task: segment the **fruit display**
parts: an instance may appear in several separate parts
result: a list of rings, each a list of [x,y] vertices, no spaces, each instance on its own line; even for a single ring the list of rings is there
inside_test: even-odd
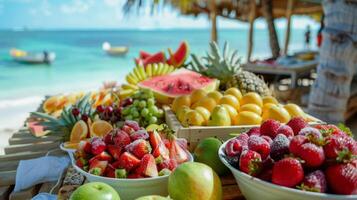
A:
[[[183,66],[189,54],[189,47],[188,42],[184,41],[179,44],[179,46],[175,52],[173,52],[170,48],[168,49],[169,57],[167,60],[165,54],[162,50],[154,54],[150,54],[150,53],[144,51],[140,51],[139,53],[139,57],[135,59],[135,63],[136,65],[140,65],[146,67],[150,64],[159,63],[166,63],[175,67],[176,68]]]
[[[92,199],[101,200],[120,200],[119,194],[109,185],[105,183],[99,182],[90,182],[92,183],[87,183],[81,186],[74,191],[70,197],[69,200],[94,200]]]
[[[149,89],[153,91],[156,99],[159,103],[166,104],[170,104],[174,98],[178,96],[191,94],[195,90],[202,89],[208,92],[216,90],[220,82],[215,79],[209,78],[198,73],[183,68],[177,70],[172,73],[166,75],[154,77],[140,82],[138,85],[141,88]]]
[[[122,99],[129,97],[135,93],[139,88],[137,85],[140,82],[149,79],[153,77],[159,76],[171,73],[175,70],[174,66],[164,63],[152,63],[154,64],[149,64],[145,67],[142,65],[137,65],[126,77],[127,84],[123,84],[119,92],[119,97]]]
[[[357,143],[352,137],[348,129],[342,128],[332,125],[322,125],[310,126],[302,117],[297,117],[290,120],[286,125],[274,120],[266,120],[260,127],[256,127],[249,130],[228,141],[224,148],[224,157],[230,165],[242,172],[277,185],[287,187],[313,192],[339,194],[346,195],[357,194]]]
[[[145,127],[151,124],[159,124],[163,123],[164,113],[164,111],[156,106],[156,100],[155,100],[153,92],[150,90],[145,89],[141,89],[133,95],[131,97],[129,100],[133,103],[129,105],[128,105],[122,109],[122,115],[125,120],[133,120],[138,122],[141,126]]]
[[[169,176],[168,188],[170,197],[173,199],[182,200],[186,199],[195,200],[222,200],[222,188],[220,179],[216,173],[208,166],[204,164],[195,162],[187,162],[177,167],[175,171]]]
[[[243,70],[240,64],[240,59],[237,54],[237,50],[232,52],[229,48],[228,43],[225,43],[224,46],[223,51],[221,52],[217,43],[213,42],[210,45],[210,52],[202,59],[192,53],[192,62],[190,68],[195,71],[209,77],[216,78],[220,81],[221,85],[220,86],[223,91],[229,88],[234,87],[238,88],[243,94],[250,92],[255,92],[262,96],[270,96],[271,92],[266,84],[263,80],[253,73]]]
[[[302,117],[309,121],[313,121],[314,119],[305,114],[305,113],[299,106],[290,103],[282,106],[274,97],[270,96],[261,97],[258,93],[250,92],[242,95],[241,91],[234,87],[232,87],[221,93],[218,91],[214,91],[208,92],[201,89],[193,91],[191,95],[183,95],[175,98],[172,104],[172,109],[175,113],[177,118],[184,127],[195,126],[220,126],[243,125],[259,125],[264,121],[270,119],[274,119],[282,123],[287,123],[292,117]]]
[[[127,178],[131,179],[162,176],[170,174],[177,166],[185,162],[189,161],[190,157],[186,150],[186,146],[184,141],[178,139],[173,135],[168,132],[147,131],[143,128],[139,126],[138,122],[126,120],[121,128],[115,128],[107,134],[102,137],[93,137],[89,140],[84,140],[80,141],[77,151],[75,153],[75,165],[87,172],[94,175],[115,178]]]

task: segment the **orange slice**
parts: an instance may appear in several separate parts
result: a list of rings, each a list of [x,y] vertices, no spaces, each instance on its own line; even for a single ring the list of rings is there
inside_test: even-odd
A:
[[[77,149],[79,145],[79,142],[65,142],[64,145],[65,148],[70,149]]]
[[[87,137],[88,129],[87,124],[82,120],[78,120],[80,121],[76,122],[72,129],[70,137],[70,142],[73,143],[77,143],[81,141],[81,140],[86,138]]]
[[[94,122],[93,123],[91,127],[91,137],[95,136],[102,137],[109,133],[109,132],[113,130],[113,126],[109,123],[106,121],[102,120],[98,120]]]
[[[51,113],[55,111],[56,111],[56,109],[58,102],[58,98],[57,96],[53,96],[49,98],[44,102],[43,106],[43,110],[47,113]]]

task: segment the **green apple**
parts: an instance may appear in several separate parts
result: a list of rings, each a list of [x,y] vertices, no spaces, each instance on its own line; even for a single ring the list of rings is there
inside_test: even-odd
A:
[[[170,200],[172,199],[168,197],[164,197],[156,195],[148,195],[150,196],[146,196],[140,197],[134,200]]]
[[[73,192],[70,198],[70,200],[120,200],[120,198],[117,192],[109,185],[105,183],[99,182],[90,182],[92,183],[87,183],[81,186]]]

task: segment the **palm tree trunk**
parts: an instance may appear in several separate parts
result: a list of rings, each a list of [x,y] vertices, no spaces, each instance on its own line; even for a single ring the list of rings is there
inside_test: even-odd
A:
[[[262,11],[265,18],[268,26],[270,47],[271,49],[273,59],[279,57],[280,53],[280,48],[278,40],[277,32],[276,31],[274,22],[273,13],[272,0],[262,0]]]

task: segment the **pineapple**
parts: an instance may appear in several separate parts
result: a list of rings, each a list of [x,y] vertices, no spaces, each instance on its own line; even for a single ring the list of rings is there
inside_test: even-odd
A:
[[[77,101],[74,105],[66,106],[68,107],[63,108],[62,112],[59,118],[54,117],[48,114],[40,112],[31,112],[31,116],[33,116],[39,119],[39,124],[45,127],[46,130],[50,131],[51,134],[60,135],[64,136],[63,137],[63,141],[68,141],[70,136],[71,131],[75,123],[80,120],[80,117],[75,117],[72,113],[73,108],[77,108],[80,112],[78,116],[82,116],[85,115],[89,118],[93,118],[95,112],[92,108],[93,103],[90,99],[90,94],[87,94],[82,98]]]
[[[209,77],[216,78],[220,80],[220,87],[223,91],[231,87],[235,87],[239,89],[243,94],[250,92],[255,92],[263,96],[267,96],[272,94],[265,82],[259,77],[253,73],[245,71],[241,68],[240,62],[240,58],[237,54],[237,50],[230,52],[228,43],[224,43],[223,54],[220,51],[218,45],[213,41],[210,45],[211,52],[201,59],[194,54],[192,54],[191,70],[193,70]]]

